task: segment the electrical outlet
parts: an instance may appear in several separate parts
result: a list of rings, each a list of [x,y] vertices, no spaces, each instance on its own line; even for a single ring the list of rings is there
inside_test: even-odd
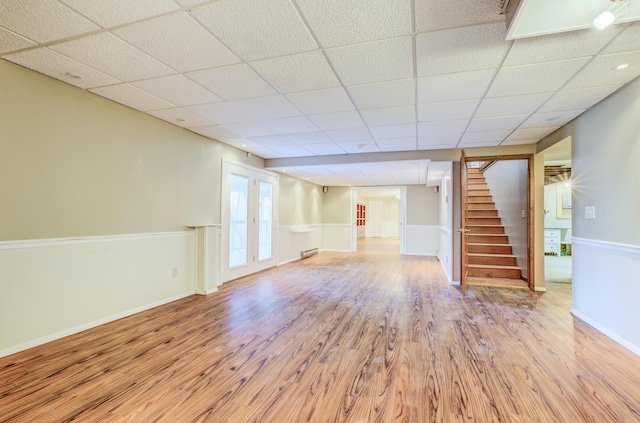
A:
[[[178,267],[173,267],[172,270],[172,277],[177,277],[178,275]]]

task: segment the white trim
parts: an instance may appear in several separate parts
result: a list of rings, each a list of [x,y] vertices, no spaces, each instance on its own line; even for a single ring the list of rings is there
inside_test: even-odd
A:
[[[460,281],[454,281],[456,280],[452,281],[451,280],[450,285],[456,286],[460,286],[461,285]]]
[[[423,254],[421,253],[406,253],[403,255],[410,256],[414,256],[431,257],[436,257],[437,259],[437,252],[436,254],[428,253]],[[438,261],[440,261],[439,259]]]
[[[534,286],[534,291],[537,292],[547,292],[547,291],[546,287],[542,286],[544,287],[537,286],[535,288]]]
[[[572,237],[572,244],[582,245],[606,249],[619,252],[640,255],[640,246],[628,244],[619,243],[575,237]]]
[[[284,265],[301,260],[301,257],[296,258],[291,259],[281,262],[280,262],[275,266],[278,267]]]
[[[338,252],[347,253],[351,253],[354,252],[350,250],[336,249],[321,249],[323,250],[319,250],[319,252]]]
[[[640,356],[640,347],[637,346],[605,327],[576,310],[572,308],[570,313],[602,333],[615,341],[635,354]]]
[[[51,334],[16,345],[0,351],[0,358],[40,345],[71,335],[111,322],[172,302],[182,299],[195,294],[193,290],[178,295],[167,298],[151,303],[105,317],[80,325]]]
[[[67,238],[38,239],[30,240],[0,241],[0,250],[6,250],[32,248],[50,247],[54,246],[73,245],[93,243],[112,242],[127,240],[138,240],[155,238],[188,237],[194,236],[194,230],[187,230],[189,231],[128,234],[97,236],[87,236]]]
[[[297,233],[310,232],[316,229],[322,228],[323,224],[304,224],[300,225],[282,225],[278,226],[278,228],[284,230],[288,230],[293,233]]]

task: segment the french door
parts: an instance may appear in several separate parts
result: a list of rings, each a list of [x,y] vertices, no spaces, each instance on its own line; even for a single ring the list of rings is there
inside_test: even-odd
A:
[[[277,175],[252,167],[224,160],[222,171],[222,281],[225,282],[277,265],[276,250],[278,187],[278,179]]]

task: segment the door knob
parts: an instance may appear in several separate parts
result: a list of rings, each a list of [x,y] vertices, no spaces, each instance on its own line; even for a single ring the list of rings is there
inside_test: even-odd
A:
[[[459,230],[458,228],[458,232],[463,233],[467,233],[472,232],[468,229],[464,228],[460,228]]]

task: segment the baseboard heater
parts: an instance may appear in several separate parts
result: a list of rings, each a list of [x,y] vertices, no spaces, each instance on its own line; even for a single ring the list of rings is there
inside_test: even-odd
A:
[[[316,254],[320,251],[319,250],[318,248],[314,248],[310,249],[301,251],[301,258],[306,258]]]

